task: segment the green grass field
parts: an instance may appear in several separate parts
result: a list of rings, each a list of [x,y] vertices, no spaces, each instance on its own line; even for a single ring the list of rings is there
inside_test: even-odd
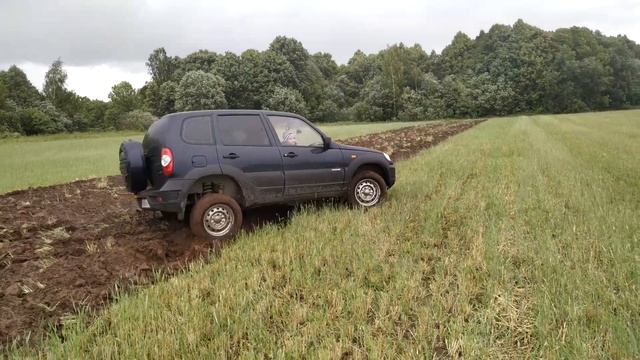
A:
[[[53,336],[42,348],[15,350],[11,356],[38,355],[60,358],[234,358],[275,357],[279,358],[400,357],[431,358],[435,356],[475,358],[639,358],[640,352],[640,110],[560,116],[539,116],[492,119],[416,157],[398,164],[398,181],[385,204],[369,211],[350,210],[343,207],[308,208],[297,213],[287,226],[268,226],[252,234],[243,234],[223,250],[220,256],[192,266],[187,272],[121,297],[87,326],[82,316],[69,318],[63,340]]]
[[[113,175],[119,173],[117,156],[120,143],[124,140],[130,138],[138,140],[142,139],[143,134],[127,132],[115,132],[110,133],[70,134],[47,136],[26,137],[15,139],[0,140],[0,163],[4,173],[0,180],[0,193],[29,187],[49,185],[67,182],[75,180]],[[340,139],[409,126],[417,125],[417,122],[391,122],[387,123],[370,123],[366,124],[340,123],[320,126],[328,135]]]

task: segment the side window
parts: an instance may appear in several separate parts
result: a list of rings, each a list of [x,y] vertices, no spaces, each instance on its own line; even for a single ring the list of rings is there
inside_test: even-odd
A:
[[[223,115],[217,117],[217,128],[219,132],[219,139],[223,145],[232,146],[270,146],[270,142],[263,124],[259,115]]]
[[[196,117],[191,117],[184,120],[182,127],[182,136],[184,140],[189,143],[198,144],[213,144],[213,137],[211,125],[211,118],[208,116],[198,116]]]
[[[269,120],[276,132],[279,140],[283,146],[294,146],[317,147],[323,146],[323,141],[321,135],[316,130],[300,119],[282,116],[269,116]]]

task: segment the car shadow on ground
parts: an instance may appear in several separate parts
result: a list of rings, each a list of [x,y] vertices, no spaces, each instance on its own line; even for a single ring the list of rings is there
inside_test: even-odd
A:
[[[330,207],[342,207],[347,208],[346,203],[339,199],[325,199],[306,202],[296,205],[272,205],[246,209],[243,212],[243,218],[242,231],[247,232],[253,232],[258,231],[262,228],[269,225],[286,226],[290,223],[291,219],[302,209],[308,209],[315,211]],[[168,221],[171,225],[171,229],[182,228],[187,232],[189,225],[188,220],[181,221],[175,220]],[[156,221],[161,219],[159,212],[155,217]]]

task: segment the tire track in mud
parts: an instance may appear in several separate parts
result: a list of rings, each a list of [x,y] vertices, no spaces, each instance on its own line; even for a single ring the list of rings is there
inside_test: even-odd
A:
[[[114,287],[127,290],[153,282],[153,271],[158,270],[170,274],[177,272],[190,262],[220,251],[222,244],[216,244],[194,237],[186,226],[176,221],[165,221],[155,213],[139,211],[133,195],[127,192],[119,176],[88,180],[46,187],[23,190],[0,195],[0,315],[0,347],[29,334],[33,338],[42,335],[48,323],[61,327],[65,317],[73,314],[79,306],[95,311],[111,302]],[[477,121],[450,121],[399,129],[347,139],[340,142],[345,144],[368,147],[387,152],[395,161],[405,159],[481,122]],[[294,211],[289,207],[266,207],[245,212],[244,230],[253,231],[268,223],[286,223]]]

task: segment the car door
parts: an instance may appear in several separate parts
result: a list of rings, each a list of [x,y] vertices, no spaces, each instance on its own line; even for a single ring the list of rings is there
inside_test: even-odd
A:
[[[248,205],[255,204],[274,202],[282,199],[284,188],[283,162],[278,147],[273,144],[267,133],[263,120],[259,114],[253,113],[239,114],[218,114],[215,119],[215,133],[218,151],[218,156],[222,173],[235,178],[243,189],[243,194]]]
[[[322,135],[314,128],[302,119],[289,116],[275,115],[267,115],[268,120],[277,141],[283,161],[285,180],[285,194],[286,198],[303,197],[319,197],[342,192],[345,185],[345,162],[340,149],[325,149]]]

